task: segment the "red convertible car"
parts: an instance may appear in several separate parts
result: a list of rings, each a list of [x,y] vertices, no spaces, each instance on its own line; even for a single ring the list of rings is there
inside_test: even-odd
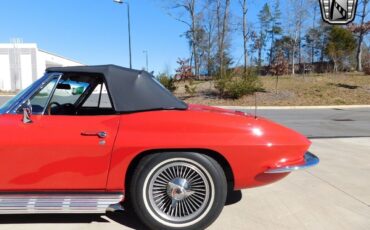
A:
[[[293,171],[316,165],[320,159],[307,151],[311,143],[301,134],[265,119],[238,112],[198,105],[188,105],[176,98],[148,73],[111,65],[56,68],[48,68],[45,75],[0,108],[0,125],[1,129],[0,148],[0,214],[37,213],[103,213],[110,209],[119,209],[124,199],[129,202],[141,221],[153,229],[204,229],[218,217],[223,208],[228,192],[264,185],[280,180]]]

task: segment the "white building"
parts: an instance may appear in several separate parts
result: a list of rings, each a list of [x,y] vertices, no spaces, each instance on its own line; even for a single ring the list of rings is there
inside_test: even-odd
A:
[[[83,65],[80,63],[69,59],[38,49],[37,44],[15,43],[10,43],[8,44],[0,44],[0,90],[5,91],[15,91],[26,88],[29,85],[44,74],[46,68],[53,67],[76,66]]]

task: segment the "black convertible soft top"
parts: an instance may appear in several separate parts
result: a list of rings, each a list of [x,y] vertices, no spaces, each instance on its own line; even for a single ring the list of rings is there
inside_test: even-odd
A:
[[[104,75],[107,85],[108,90],[111,96],[112,102],[116,111],[122,113],[142,111],[165,109],[175,109],[184,110],[188,108],[186,104],[174,96],[166,89],[156,81],[156,80],[152,75],[145,71],[134,70],[114,65],[103,65],[99,66],[87,66],[65,67],[57,67],[49,68],[45,71],[48,73],[56,72],[63,73],[87,73],[100,74]]]

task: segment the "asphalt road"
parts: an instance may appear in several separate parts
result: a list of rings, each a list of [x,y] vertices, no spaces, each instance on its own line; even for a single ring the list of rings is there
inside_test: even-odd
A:
[[[11,97],[5,96],[0,96],[0,106],[6,102],[7,100],[11,99]]]
[[[370,137],[370,108],[364,108],[360,109],[299,109],[265,110],[258,110],[258,116],[263,116],[275,121],[300,132],[305,135],[311,138],[327,138],[350,137]],[[254,114],[254,111],[248,110],[244,111]]]
[[[370,138],[346,138],[344,139],[314,139],[311,151],[317,154],[322,159],[318,166],[309,170],[294,172],[286,178],[269,186],[245,190],[241,193],[235,193],[235,203],[225,207],[219,218],[209,229],[214,230],[232,229],[237,230],[251,229],[256,230],[288,230],[293,229],[318,230],[370,230],[370,182],[369,178],[370,166]],[[6,215],[0,216],[0,230],[37,230],[41,229],[66,230],[114,230],[145,229],[129,210],[119,214],[97,215]]]

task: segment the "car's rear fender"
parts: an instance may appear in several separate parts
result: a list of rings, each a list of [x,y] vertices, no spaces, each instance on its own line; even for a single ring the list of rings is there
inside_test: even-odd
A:
[[[308,148],[310,143],[305,137],[293,131],[264,119],[256,119],[250,116],[244,116],[232,114],[213,113],[198,111],[157,111],[122,115],[116,143],[112,153],[111,165],[107,185],[107,190],[123,190],[126,172],[133,161],[143,154],[155,152],[159,150],[164,151],[206,150],[210,153],[217,153],[229,163],[234,180],[234,188],[239,189],[257,186],[272,182],[276,179],[277,175],[270,175],[267,179],[259,180],[258,175],[275,166],[284,159],[287,164],[300,160]]]

